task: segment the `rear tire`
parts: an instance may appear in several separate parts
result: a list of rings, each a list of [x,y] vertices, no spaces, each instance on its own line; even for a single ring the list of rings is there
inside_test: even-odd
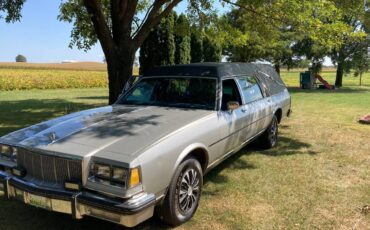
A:
[[[166,196],[161,204],[157,208],[156,213],[159,218],[164,222],[174,227],[179,225],[189,220],[193,216],[197,209],[199,202],[201,194],[203,182],[203,175],[200,163],[196,159],[192,158],[188,158],[180,164],[175,173],[172,179],[167,192]]]
[[[274,115],[270,124],[260,138],[260,143],[261,147],[265,149],[269,149],[274,147],[277,145],[278,137],[278,120],[276,116],[277,115]]]

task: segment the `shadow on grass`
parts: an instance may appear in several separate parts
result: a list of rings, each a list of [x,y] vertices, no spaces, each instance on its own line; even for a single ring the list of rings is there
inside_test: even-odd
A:
[[[355,94],[359,93],[370,92],[370,88],[361,88],[357,86],[357,88],[350,88],[346,87],[333,90],[321,89],[311,89],[313,90],[307,89],[302,89],[298,87],[288,87],[288,91],[291,93],[305,93],[309,94],[322,93],[331,93],[350,94]]]
[[[78,97],[75,99],[82,99],[86,100],[84,99],[99,100],[107,100],[108,102],[108,96],[91,96],[87,97]]]
[[[294,139],[282,136],[279,136],[278,145],[274,148],[267,150],[262,149],[258,141],[253,142],[245,147],[241,150],[225,160],[213,169],[205,176],[204,181],[205,184],[209,182],[216,183],[226,183],[229,177],[221,175],[221,172],[226,169],[241,170],[251,170],[256,169],[256,166],[246,161],[246,159],[242,158],[245,155],[260,154],[269,156],[274,157],[286,156],[300,154],[316,155],[317,153],[309,149],[311,145]]]
[[[15,130],[25,127],[47,120],[63,115],[97,106],[102,104],[94,104],[74,102],[62,99],[49,99],[45,100],[29,99],[30,100],[8,101],[2,101],[0,104],[0,136],[4,135]]]
[[[247,147],[246,151],[252,151],[248,154],[259,154],[271,156],[275,157],[302,154],[315,155],[318,153],[317,152],[310,150],[311,145],[294,139],[282,136],[279,136],[278,141],[278,145],[274,148],[266,150],[262,149],[258,144],[258,142],[253,143]]]

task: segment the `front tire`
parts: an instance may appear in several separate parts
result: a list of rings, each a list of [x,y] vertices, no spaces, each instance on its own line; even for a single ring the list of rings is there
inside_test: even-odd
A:
[[[269,149],[274,147],[277,145],[278,137],[278,120],[276,116],[277,115],[274,115],[271,122],[269,126],[266,130],[262,135],[260,139],[261,147],[265,149]]]
[[[199,202],[201,194],[203,182],[203,175],[202,170],[200,164],[196,159],[192,158],[188,158],[180,164],[176,171],[168,189],[167,194],[163,202],[157,209],[157,214],[162,221],[172,226],[177,226],[189,220],[193,216],[197,209]]]

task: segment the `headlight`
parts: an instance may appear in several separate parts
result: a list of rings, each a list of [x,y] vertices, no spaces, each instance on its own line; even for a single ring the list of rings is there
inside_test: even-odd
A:
[[[126,188],[131,188],[136,186],[140,184],[141,182],[140,168],[139,167],[131,169],[124,168],[111,165],[102,164],[98,163],[92,163],[90,167],[89,181],[94,182],[121,187]]]
[[[127,169],[119,168],[113,168],[113,172],[112,179],[117,182],[125,183],[127,180]]]
[[[2,158],[8,160],[16,161],[16,158],[18,150],[16,147],[12,147],[7,145],[4,145],[0,144],[0,158]]]
[[[97,177],[105,179],[109,179],[111,176],[111,170],[109,165],[95,164],[94,165],[94,175]]]

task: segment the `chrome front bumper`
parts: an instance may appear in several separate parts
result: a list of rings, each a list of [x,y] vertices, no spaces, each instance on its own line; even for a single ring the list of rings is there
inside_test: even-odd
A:
[[[16,199],[30,205],[49,210],[69,214],[71,214],[73,218],[80,219],[84,216],[90,216],[120,224],[129,227],[133,227],[149,218],[153,216],[154,206],[156,199],[154,194],[139,194],[131,198],[124,201],[120,201],[102,195],[98,195],[88,191],[79,191],[74,192],[63,190],[59,190],[50,188],[40,187],[32,183],[27,182],[0,170],[0,191],[3,191],[5,199]]]

